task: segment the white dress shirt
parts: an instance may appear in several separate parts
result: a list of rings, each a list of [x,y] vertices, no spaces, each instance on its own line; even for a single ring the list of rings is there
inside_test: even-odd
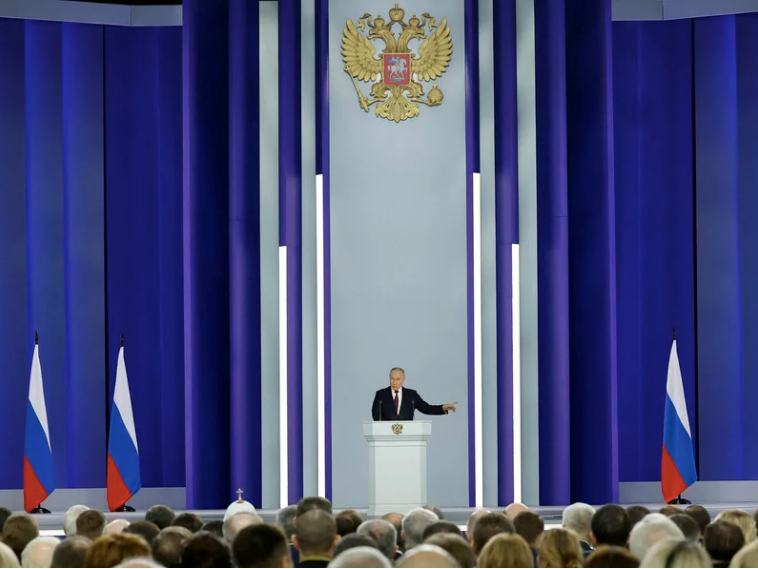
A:
[[[403,392],[403,388],[401,387],[397,392],[398,402],[397,413],[401,409],[402,403]],[[395,391],[393,388],[392,393],[393,404],[394,406]]]

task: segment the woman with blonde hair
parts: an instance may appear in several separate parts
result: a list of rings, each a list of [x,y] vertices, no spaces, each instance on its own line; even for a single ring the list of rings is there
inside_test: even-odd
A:
[[[20,566],[18,559],[12,549],[4,543],[0,542],[0,568],[19,568]]]
[[[537,543],[537,567],[544,569],[575,568],[579,568],[583,566],[584,555],[579,540],[576,535],[569,531],[561,528],[556,528],[544,532],[540,537]]]
[[[120,533],[97,538],[87,551],[84,562],[84,568],[112,568],[130,559],[136,558],[151,557],[151,548],[142,537],[132,534]]]
[[[532,552],[525,540],[521,536],[514,534],[500,533],[488,541],[478,558],[478,567],[483,569],[492,568],[500,568],[504,567],[530,569],[534,568]]]
[[[732,568],[751,568],[758,567],[758,540],[754,540],[753,542],[743,547],[732,559],[729,566]]]
[[[712,562],[705,550],[698,543],[685,539],[669,538],[657,542],[647,553],[640,564],[640,568],[713,568]]]
[[[749,544],[756,539],[756,525],[754,520],[748,513],[743,510],[737,509],[727,510],[720,513],[715,519],[718,520],[730,522],[738,526],[742,531],[745,541],[745,545]]]

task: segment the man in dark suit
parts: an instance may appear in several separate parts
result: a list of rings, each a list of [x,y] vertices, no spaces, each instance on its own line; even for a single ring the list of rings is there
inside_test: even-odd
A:
[[[450,411],[456,412],[457,402],[440,405],[431,405],[425,402],[414,389],[403,388],[405,378],[404,369],[395,367],[390,371],[390,387],[377,390],[372,407],[372,416],[374,421],[413,421],[415,410],[427,415],[441,415],[446,414]]]

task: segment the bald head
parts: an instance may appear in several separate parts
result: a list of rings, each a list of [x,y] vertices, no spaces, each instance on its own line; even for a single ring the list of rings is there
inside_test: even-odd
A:
[[[523,512],[528,512],[529,508],[525,505],[521,503],[513,503],[506,507],[504,513],[509,519],[514,520],[517,515]]]
[[[27,544],[22,553],[21,559],[22,567],[26,568],[43,567],[50,567],[52,563],[55,548],[60,543],[59,540],[53,537],[37,537]]]
[[[231,544],[240,532],[240,531],[246,527],[263,523],[263,520],[256,514],[248,512],[240,512],[227,519],[223,523],[223,537]]]
[[[455,568],[460,567],[453,557],[442,548],[434,545],[425,544],[417,547],[405,554],[397,563],[397,568]]]
[[[335,520],[331,515],[320,509],[314,509],[296,518],[296,532],[292,542],[300,553],[300,557],[324,557],[331,558],[336,544],[338,540],[337,527]]]
[[[121,519],[117,519],[107,524],[103,532],[103,536],[118,534],[122,533],[130,524],[129,520]]]

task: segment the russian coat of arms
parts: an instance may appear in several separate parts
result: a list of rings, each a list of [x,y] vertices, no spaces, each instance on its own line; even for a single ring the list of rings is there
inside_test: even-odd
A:
[[[365,14],[355,23],[349,19],[343,32],[342,51],[345,71],[351,78],[357,93],[360,107],[368,113],[371,106],[376,105],[375,112],[377,117],[388,119],[397,123],[419,115],[419,103],[431,107],[439,106],[443,99],[443,92],[434,83],[426,98],[422,83],[436,80],[445,72],[450,62],[453,49],[451,34],[445,18],[438,23],[429,13],[424,13],[420,20],[415,14],[405,23],[405,11],[396,3],[394,8],[389,11],[389,23],[380,16],[372,19],[371,15]],[[360,82],[373,83],[368,97],[361,91]],[[379,57],[374,41],[383,41],[385,48]],[[414,40],[420,41],[417,54],[413,53],[411,45]]]

